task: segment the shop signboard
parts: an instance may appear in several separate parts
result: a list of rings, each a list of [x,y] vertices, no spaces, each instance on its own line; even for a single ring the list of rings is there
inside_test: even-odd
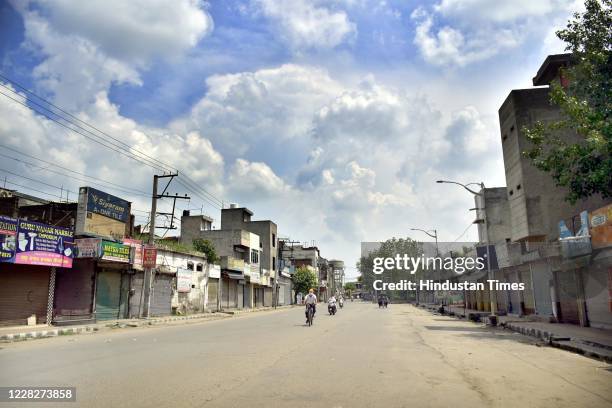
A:
[[[219,279],[221,274],[221,269],[219,265],[213,264],[208,266],[208,277],[210,278],[214,278]]]
[[[87,191],[87,204],[86,208],[88,212],[99,214],[109,218],[114,219],[123,223],[127,223],[130,215],[130,203],[127,201],[120,198],[90,187],[86,187]]]
[[[143,251],[143,267],[148,269],[155,268],[157,264],[157,248],[153,245],[149,244],[144,246]]]
[[[67,268],[71,268],[74,255],[74,242],[73,233],[70,229],[19,219],[17,230],[15,263],[21,264],[53,266]]]
[[[137,270],[143,270],[143,241],[129,238],[123,239],[123,244],[127,245],[133,248],[133,268]]]
[[[98,236],[118,238],[125,236],[130,220],[131,203],[120,198],[90,187],[81,187],[79,191],[79,196],[75,229],[77,234],[94,234]]]
[[[101,249],[102,240],[98,238],[82,238],[75,240],[76,251],[75,252],[75,257],[80,258],[99,258],[101,255],[102,247]]]
[[[192,279],[192,270],[187,269],[183,268],[177,268],[177,291],[180,293],[187,293],[191,291]]]
[[[592,247],[596,249],[612,246],[612,204],[608,205],[591,212],[589,215],[590,221],[590,231]]]
[[[10,217],[0,216],[0,262],[14,262],[16,246],[16,239],[18,223],[18,220]]]
[[[102,248],[101,255],[101,259],[109,261],[125,263],[130,263],[131,259],[131,247],[120,243],[110,241],[102,240],[101,246]]]

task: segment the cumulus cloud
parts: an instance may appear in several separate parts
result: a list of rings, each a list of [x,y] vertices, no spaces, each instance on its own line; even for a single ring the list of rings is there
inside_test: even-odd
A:
[[[232,168],[229,175],[230,192],[237,196],[248,199],[254,202],[262,198],[276,197],[280,198],[283,193],[287,192],[289,188],[281,178],[277,176],[271,168],[267,164],[260,162],[252,162],[242,159],[237,159]]]
[[[39,88],[53,95],[60,104],[72,109],[80,109],[92,101],[93,96],[102,91],[107,91],[112,83],[128,83],[141,86],[140,72],[155,58],[165,59],[179,57],[212,30],[212,20],[201,4],[193,0],[171,2],[161,0],[120,2],[98,1],[77,2],[41,0],[14,4],[15,9],[22,15],[25,29],[25,40],[24,45],[43,57],[43,61],[34,68],[34,76],[37,80]]]
[[[566,17],[569,11],[575,8],[574,0],[551,0],[535,1],[521,0],[510,2],[492,2],[484,0],[444,0],[430,8],[418,7],[411,14],[411,19],[415,25],[415,33],[413,41],[426,61],[434,65],[443,66],[464,66],[487,59],[502,52],[519,47],[530,38],[546,37],[554,23],[560,16]]]
[[[255,158],[266,161],[278,160],[286,155],[288,147],[298,148],[309,142],[303,138],[308,135],[311,124],[313,110],[325,104],[342,89],[340,84],[330,78],[326,71],[318,68],[287,64],[279,67],[235,74],[217,75],[208,78],[206,82],[208,93],[196,103],[187,118],[182,118],[174,122],[170,127],[183,131],[187,129],[201,129],[206,132],[206,136],[232,160],[240,157]]]
[[[316,48],[327,49],[333,48],[357,36],[357,26],[349,18],[345,11],[332,9],[308,0],[258,0],[257,3],[263,15],[275,21],[278,26],[278,34],[295,50]]]

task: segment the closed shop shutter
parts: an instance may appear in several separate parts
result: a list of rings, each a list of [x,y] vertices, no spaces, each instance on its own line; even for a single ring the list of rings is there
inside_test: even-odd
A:
[[[151,295],[151,303],[150,316],[166,316],[171,314],[172,310],[173,282],[174,276],[165,274],[156,274],[154,278],[153,289]]]
[[[212,310],[216,310],[217,306],[218,283],[218,279],[209,278],[208,281],[208,286],[207,291],[208,289],[207,307]]]
[[[520,272],[520,281],[524,283],[525,288],[522,292],[523,298],[523,312],[527,315],[534,314],[535,312],[534,296],[532,288],[533,288],[531,276],[531,271],[523,267]]]
[[[72,269],[68,269],[58,268],[56,272],[56,278],[54,304],[54,320],[59,322],[64,321],[87,320],[92,318],[92,312],[93,292],[95,276],[94,271],[94,264],[92,260],[78,259],[74,261]]]
[[[580,323],[577,298],[577,284],[575,278],[575,271],[571,270],[572,271],[559,271],[555,273],[557,281],[558,299],[558,303],[560,310],[561,323],[581,324]]]
[[[135,318],[139,317],[141,312],[141,308],[140,304],[142,293],[142,289],[144,276],[143,272],[138,272],[130,276],[131,280],[130,287],[133,291],[133,293],[130,297],[129,302],[129,318]]]
[[[46,323],[48,297],[49,291],[50,267],[7,264],[0,264],[0,325],[23,325],[27,324],[27,319],[32,315],[36,315],[38,324],[42,324]]]
[[[228,301],[228,307],[231,308],[236,308],[237,306],[236,300],[237,298],[237,283],[235,279],[231,279],[229,280]]]
[[[241,309],[244,307],[244,291],[245,285],[239,284],[237,287],[237,307]]]
[[[585,295],[587,306],[588,316],[591,327],[606,329],[612,329],[612,267],[608,266],[597,266],[593,265],[582,273],[584,284]]]
[[[273,305],[272,304],[273,292],[272,288],[265,287],[264,298],[264,306],[268,307]]]
[[[102,270],[97,273],[96,292],[96,320],[104,320],[119,319],[121,296],[121,286],[122,274],[116,271]]]
[[[278,305],[285,305],[285,301],[286,285],[282,284],[281,286],[280,284],[278,295]]]

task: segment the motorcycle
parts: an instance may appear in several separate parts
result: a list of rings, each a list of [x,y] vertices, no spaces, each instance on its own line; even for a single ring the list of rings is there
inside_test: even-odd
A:
[[[337,310],[337,308],[335,304],[332,304],[328,305],[328,311],[330,315],[335,315]]]
[[[340,300],[339,303],[339,307],[342,308],[343,308],[343,300]]]

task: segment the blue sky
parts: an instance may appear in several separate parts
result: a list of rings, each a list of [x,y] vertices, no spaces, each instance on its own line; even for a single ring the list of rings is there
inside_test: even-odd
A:
[[[554,0],[531,1],[441,0],[432,2],[347,0],[139,1],[13,1],[0,4],[0,72],[132,146],[182,169],[189,177],[215,196],[250,207],[258,218],[276,219],[282,234],[301,241],[316,241],[325,256],[354,263],[359,253],[359,242],[407,235],[410,227],[439,229],[442,240],[454,240],[470,223],[471,198],[460,191],[434,185],[435,178],[452,178],[463,181],[484,181],[487,186],[505,185],[496,111],[512,88],[527,87],[544,56],[564,50],[554,34],[582,4],[574,1]],[[0,95],[0,135],[1,143],[96,177],[120,181],[148,191],[152,170],[121,157],[59,127]],[[40,173],[41,180],[75,190],[81,182]],[[202,209],[217,219],[220,213],[196,196],[186,207]],[[33,171],[18,162],[4,163],[4,169],[20,174]],[[13,182],[49,192],[47,187],[11,175]],[[147,199],[129,196],[137,208],[147,210]],[[476,239],[475,228],[465,236]]]

